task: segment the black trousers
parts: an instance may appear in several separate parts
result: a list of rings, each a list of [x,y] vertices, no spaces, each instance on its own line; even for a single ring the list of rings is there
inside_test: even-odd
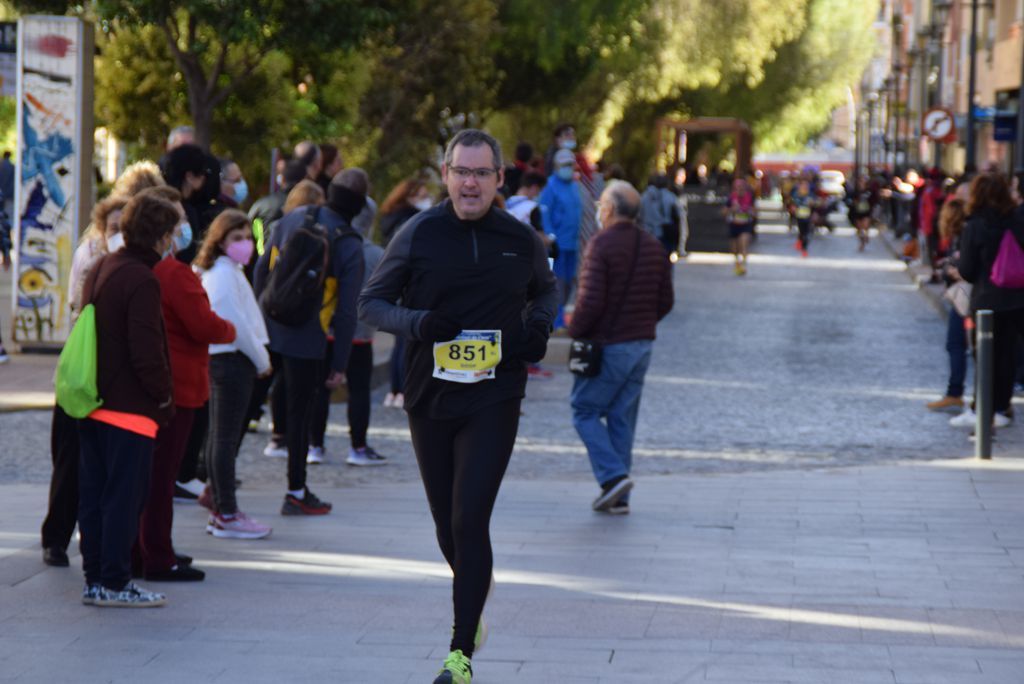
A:
[[[51,454],[53,465],[49,494],[48,511],[43,523],[41,533],[43,548],[56,547],[66,551],[70,543],[78,518],[79,494],[79,446],[78,421],[65,413],[59,406],[55,404],[51,426]]]
[[[450,650],[460,649],[468,656],[472,656],[476,630],[485,602],[493,567],[493,559],[489,531],[490,518],[500,485],[511,456],[518,428],[521,399],[514,399],[480,409],[472,415],[452,420],[437,420],[409,414],[412,439],[441,551],[453,571],[454,632]]]
[[[188,482],[194,479],[207,480],[205,457],[205,447],[209,425],[209,402],[195,410],[193,421],[184,456],[177,477],[177,482]]]
[[[352,448],[364,448],[367,443],[367,434],[371,411],[370,400],[373,365],[373,354],[372,343],[352,344],[346,373],[347,403],[347,414],[351,444]],[[317,396],[312,411],[310,434],[310,445],[318,447],[324,447],[326,427],[329,415],[331,391],[322,383],[316,388]],[[334,343],[329,343],[323,366],[322,378],[325,382],[331,370],[329,361],[332,357]]]
[[[241,352],[213,354],[210,359],[210,371],[209,430],[206,445],[206,458],[207,470],[218,512],[225,514],[234,514],[238,510],[235,492],[235,463],[247,416],[248,401],[252,393],[256,372],[253,363]]]
[[[1024,308],[1005,311],[994,312],[993,321],[994,327],[993,354],[993,409],[998,412],[1006,412],[1010,410],[1016,369],[1016,349],[1024,332]]]
[[[373,370],[373,343],[353,344],[350,355],[346,375],[348,393],[347,414],[350,438],[352,448],[358,449],[367,446],[367,435],[371,413],[371,386]]]
[[[137,536],[139,521],[147,496],[155,440],[94,420],[86,419],[78,422],[81,448],[79,478],[79,521],[84,575],[87,584],[99,583],[108,589],[121,590],[131,577],[131,550]]]
[[[288,489],[294,491],[303,489],[306,485],[306,461],[309,444],[309,434],[317,386],[323,384],[322,360],[316,359],[305,359],[282,355],[282,368],[276,382],[281,385],[280,391],[284,392],[286,420],[285,439],[288,451]],[[280,429],[275,424],[275,433]]]
[[[315,387],[315,397],[311,411],[309,442],[311,446],[324,447],[326,428],[329,416],[330,404],[332,391],[327,388],[325,383],[331,371],[330,361],[333,357],[333,350],[334,344],[333,340],[329,340],[327,346],[323,364],[321,366],[321,382]]]

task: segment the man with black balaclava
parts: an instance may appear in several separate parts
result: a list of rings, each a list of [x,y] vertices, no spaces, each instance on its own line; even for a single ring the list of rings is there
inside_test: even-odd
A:
[[[288,454],[288,488],[281,511],[283,515],[324,515],[331,511],[332,505],[321,500],[306,487],[306,462],[309,444],[309,426],[318,383],[323,383],[326,374],[326,388],[333,389],[343,384],[357,321],[357,299],[363,278],[364,260],[361,236],[351,228],[351,221],[364,207],[369,184],[366,173],[357,167],[340,171],[328,185],[327,204],[314,211],[313,221],[326,231],[329,248],[327,276],[324,285],[323,308],[298,325],[286,325],[265,315],[270,341],[269,348],[281,357],[282,367],[277,368],[277,382],[284,383],[287,416],[286,439]],[[257,264],[254,284],[256,293],[259,297],[267,283],[271,267],[292,235],[310,220],[306,207],[301,207],[284,216],[273,231]],[[327,374],[323,370],[329,335],[333,336],[333,350]]]

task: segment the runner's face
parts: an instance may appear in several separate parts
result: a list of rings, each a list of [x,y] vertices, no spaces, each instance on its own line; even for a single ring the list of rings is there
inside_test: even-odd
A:
[[[494,156],[489,146],[485,144],[471,147],[457,145],[453,151],[452,163],[443,165],[442,172],[456,215],[462,220],[475,220],[484,216],[491,206],[499,186],[503,184],[503,170],[495,169]]]

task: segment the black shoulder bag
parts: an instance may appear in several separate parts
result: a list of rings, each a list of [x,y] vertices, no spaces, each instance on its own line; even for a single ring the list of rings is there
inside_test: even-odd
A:
[[[595,377],[600,374],[604,343],[603,336],[589,339],[575,339],[571,342],[568,361],[569,370],[574,374],[583,377]],[[614,330],[617,323],[622,306],[626,299],[632,282],[638,258],[641,238],[641,230],[638,226],[634,255],[627,278],[626,284],[610,323],[605,330]]]

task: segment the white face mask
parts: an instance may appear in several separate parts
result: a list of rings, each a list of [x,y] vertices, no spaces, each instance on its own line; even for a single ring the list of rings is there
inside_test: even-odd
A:
[[[600,209],[595,211],[595,220],[597,225],[599,229],[603,228],[603,221],[602,221]]]
[[[433,204],[430,198],[423,198],[413,203],[413,205],[416,209],[420,211],[424,211],[432,207]]]
[[[118,233],[106,239],[106,243],[108,252],[112,253],[116,252],[125,246],[124,236],[120,233]]]

